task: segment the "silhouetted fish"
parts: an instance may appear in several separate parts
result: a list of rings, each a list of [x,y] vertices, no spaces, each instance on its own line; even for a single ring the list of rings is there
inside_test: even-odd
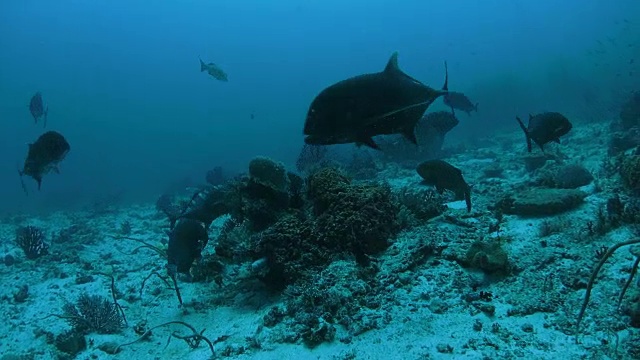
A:
[[[30,144],[27,156],[22,170],[18,169],[19,176],[26,175],[32,177],[38,183],[38,189],[40,189],[43,176],[53,170],[54,172],[59,173],[58,165],[65,157],[70,150],[70,145],[60,133],[53,131],[48,131],[39,137],[34,143]],[[21,179],[23,189],[27,192],[25,184]]]
[[[463,111],[470,115],[471,111],[478,111],[478,103],[473,104],[468,97],[462,93],[458,92],[448,92],[443,98],[445,104],[453,109],[455,109]]]
[[[445,111],[439,111],[435,112],[429,113],[422,117],[418,125],[419,127],[423,127],[431,129],[444,136],[448,132],[452,130],[453,128],[459,124],[459,120],[458,120],[453,112]]]
[[[418,165],[417,170],[418,174],[424,179],[424,183],[428,185],[435,186],[438,193],[443,193],[445,189],[453,191],[455,194],[455,200],[465,200],[468,212],[470,212],[472,207],[470,195],[470,187],[466,182],[463,177],[461,170],[442,160],[428,160]]]
[[[189,274],[190,269],[194,261],[201,259],[201,252],[208,242],[208,235],[204,224],[194,219],[183,218],[178,221],[175,226],[169,234],[169,239],[167,252],[168,258],[168,270],[170,274],[180,273]]]
[[[309,109],[304,126],[305,143],[313,145],[326,145],[348,143],[363,144],[375,149],[380,149],[371,137],[379,135],[402,134],[416,145],[414,128],[426,109],[439,97],[447,93],[448,76],[445,63],[445,82],[442,90],[435,90],[414,79],[398,68],[397,52],[391,56],[383,72],[359,75],[339,82],[328,87],[315,97]]]
[[[43,126],[46,127],[47,116],[48,112],[48,106],[45,108],[43,104],[42,96],[40,92],[35,93],[30,100],[29,108],[30,112],[33,117],[36,124],[37,124],[39,118],[43,117]]]
[[[421,160],[431,159],[439,156],[443,146],[446,134],[456,126],[457,126],[459,122],[455,115],[449,111],[439,111],[426,114],[418,123],[415,130],[416,136],[422,153]]]
[[[544,153],[544,145],[552,141],[560,143],[559,138],[569,132],[572,128],[572,124],[566,117],[559,113],[555,112],[546,112],[534,116],[530,114],[528,126],[527,128],[518,116],[516,118],[526,137],[528,152],[532,151],[531,141],[533,140],[541,149]]]
[[[228,77],[226,73],[219,67],[215,64],[213,63],[206,64],[200,59],[201,72],[205,71],[210,75],[216,79],[221,81],[226,82],[228,81]]]

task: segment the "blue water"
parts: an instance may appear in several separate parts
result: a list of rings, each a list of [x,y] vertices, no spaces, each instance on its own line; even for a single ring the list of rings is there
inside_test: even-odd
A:
[[[463,141],[497,132],[517,130],[514,117],[546,110],[563,111],[574,120],[607,120],[616,115],[610,111],[639,80],[627,74],[634,69],[630,59],[640,60],[640,2],[636,0],[450,1],[401,0],[211,1],[96,1],[4,0],[0,7],[0,211],[16,211],[81,206],[113,193],[131,200],[153,199],[170,184],[188,177],[200,183],[206,170],[220,164],[230,173],[246,170],[247,162],[256,155],[267,155],[292,166],[303,142],[302,127],[309,103],[322,88],[352,75],[382,70],[392,51],[399,51],[401,69],[433,87],[442,86],[444,60],[449,61],[450,89],[466,92],[479,106],[480,112],[462,120],[453,134]],[[29,144],[45,130],[34,124],[26,105],[35,91],[41,91],[49,110],[49,129],[62,132],[71,144],[71,152],[61,165],[61,175],[46,175],[39,193],[31,179],[25,179],[32,191],[27,198],[20,186],[15,164],[23,162]],[[217,64],[229,74],[229,83],[220,82],[200,71],[198,57]]]

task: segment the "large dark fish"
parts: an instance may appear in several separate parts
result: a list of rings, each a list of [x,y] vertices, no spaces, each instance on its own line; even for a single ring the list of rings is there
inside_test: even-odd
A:
[[[54,172],[59,173],[58,165],[65,157],[70,150],[70,145],[60,133],[53,131],[48,131],[42,135],[33,143],[29,145],[28,153],[22,170],[18,170],[20,176],[26,175],[32,177],[38,183],[38,189],[40,189],[43,176],[53,170]],[[26,185],[22,182],[23,189],[26,191]]]
[[[39,118],[43,118],[44,127],[46,127],[47,116],[48,112],[48,105],[45,109],[43,102],[41,93],[37,91],[37,93],[33,95],[30,101],[29,108],[30,112],[33,117],[36,125],[39,119]]]
[[[309,108],[304,127],[305,143],[313,145],[326,145],[348,143],[363,144],[375,149],[380,149],[371,137],[379,135],[402,134],[413,143],[417,143],[414,131],[415,126],[426,110],[437,98],[448,92],[448,75],[445,61],[445,82],[442,90],[433,89],[406,74],[398,67],[397,52],[391,56],[383,72],[359,75],[336,83],[326,88],[317,95]]]
[[[189,274],[190,269],[194,261],[201,259],[201,253],[208,241],[208,235],[205,226],[202,222],[193,219],[183,218],[178,221],[173,229],[169,233],[169,239],[167,252],[168,258],[168,265],[169,273],[178,273]]]
[[[531,141],[533,140],[541,149],[544,153],[544,145],[552,141],[560,143],[559,138],[569,132],[572,128],[572,124],[566,117],[559,113],[555,112],[546,112],[534,116],[529,114],[529,122],[527,128],[518,116],[516,118],[526,137],[528,152],[532,152],[532,146]]]
[[[455,195],[455,200],[465,200],[468,212],[470,212],[472,207],[470,195],[471,188],[466,182],[463,177],[461,170],[442,160],[428,160],[418,165],[417,169],[417,173],[424,179],[424,183],[428,185],[435,186],[438,193],[443,193],[445,189],[453,191]]]
[[[449,111],[439,111],[426,114],[418,123],[416,127],[415,132],[421,155],[420,160],[424,160],[438,157],[442,150],[446,134],[456,126],[457,126],[459,122],[455,115]]]
[[[459,92],[448,92],[443,98],[445,104],[453,109],[455,109],[463,111],[470,115],[472,110],[478,112],[478,103],[472,103],[470,99],[464,94]]]
[[[432,131],[442,135],[443,136],[452,129],[459,124],[459,120],[458,120],[453,112],[445,111],[437,111],[439,112],[434,112],[424,115],[418,124],[416,131],[417,132],[419,128],[423,128],[427,131]]]
[[[216,79],[221,81],[226,82],[228,81],[228,77],[227,75],[220,67],[213,63],[210,63],[206,64],[200,59],[201,72],[205,71],[210,75]]]

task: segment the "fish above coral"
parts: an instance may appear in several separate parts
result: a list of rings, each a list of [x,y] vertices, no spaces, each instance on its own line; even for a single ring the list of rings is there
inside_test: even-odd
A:
[[[217,65],[214,63],[210,63],[206,64],[201,60],[203,59],[198,59],[200,60],[201,72],[205,72],[205,71],[210,75],[216,79],[220,81],[226,82],[228,81],[228,77],[226,73]]]
[[[36,92],[32,97],[29,104],[29,110],[34,119],[36,125],[41,117],[43,120],[43,126],[46,127],[47,118],[48,112],[48,106],[45,108],[42,97],[41,92]]]
[[[304,127],[305,143],[315,145],[327,145],[353,143],[380,150],[372,138],[378,135],[403,134],[411,143],[418,144],[413,130],[426,110],[437,98],[446,94],[448,90],[448,73],[445,61],[445,80],[442,90],[433,89],[403,72],[398,65],[398,55],[397,51],[390,58],[384,70],[380,72],[363,74],[340,81],[322,90],[313,100],[308,111]]]
[[[472,207],[470,195],[470,191],[471,187],[467,184],[463,177],[461,170],[442,160],[428,160],[418,165],[417,172],[423,179],[426,185],[434,186],[439,193],[443,193],[445,189],[454,192],[456,200],[465,200],[468,212],[470,212]]]
[[[52,171],[59,173],[58,165],[66,156],[70,150],[70,146],[64,136],[57,132],[53,131],[48,131],[40,136],[34,143],[29,144],[29,150],[22,170],[18,169],[24,191],[27,192],[25,184],[22,180],[22,176],[26,175],[32,177],[38,183],[38,189],[40,189],[43,176]]]
[[[557,112],[545,112],[534,116],[530,114],[528,126],[525,126],[519,117],[516,118],[526,137],[528,152],[532,152],[532,141],[538,145],[543,152],[544,150],[544,145],[550,142],[560,143],[559,137],[567,134],[572,128],[571,122],[563,115]]]

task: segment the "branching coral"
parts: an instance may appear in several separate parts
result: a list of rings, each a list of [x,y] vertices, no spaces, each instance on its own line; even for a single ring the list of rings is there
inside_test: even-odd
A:
[[[317,217],[316,232],[319,236],[319,241],[329,248],[346,251],[353,251],[356,255],[363,254],[375,254],[387,248],[389,238],[398,232],[397,214],[398,210],[392,199],[390,187],[376,185],[350,185],[330,204],[326,212]]]
[[[97,295],[90,295],[86,293],[82,293],[75,304],[67,303],[63,306],[64,317],[77,332],[82,333],[96,332],[102,334],[109,334],[117,332],[122,328],[124,320],[115,303]]]
[[[48,254],[48,246],[45,242],[45,236],[43,232],[40,228],[33,226],[27,226],[17,229],[16,234],[15,242],[23,251],[28,259],[34,259]]]
[[[594,283],[597,276],[602,267],[618,248],[633,245],[640,244],[640,238],[627,241],[618,243],[608,249],[602,256],[599,262],[593,270],[587,285],[584,299],[576,321],[576,335],[579,333],[580,325],[589,302]],[[640,251],[638,251],[632,270],[627,281],[624,286],[618,299],[618,307],[620,304],[626,291],[631,283],[640,263]]]

